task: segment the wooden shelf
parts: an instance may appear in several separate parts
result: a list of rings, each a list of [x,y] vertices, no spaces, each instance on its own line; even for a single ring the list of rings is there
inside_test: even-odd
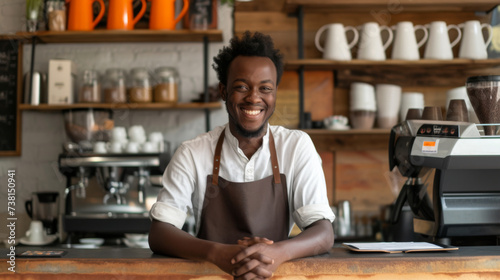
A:
[[[203,42],[205,37],[211,42],[222,42],[222,30],[207,30],[203,31],[185,30],[157,31],[158,30],[139,29],[141,30],[104,30],[82,31],[66,31],[56,32],[52,31],[36,32],[32,33],[28,32],[18,32],[15,36],[28,39],[35,37],[39,43],[112,43],[135,42]]]
[[[295,71],[301,68],[305,70],[330,71],[336,71],[336,87],[340,87],[344,88],[349,87],[352,82],[383,83],[396,83],[401,86],[409,86],[454,87],[463,85],[468,77],[482,75],[496,75],[500,74],[500,59],[489,59],[479,60],[465,59],[439,60],[423,59],[416,61],[394,60],[390,59],[383,61],[354,60],[348,61],[336,61],[321,59],[304,59],[300,60],[290,60],[286,62],[285,69]]]
[[[303,131],[309,134],[310,135],[352,135],[350,136],[359,135],[364,135],[369,134],[371,135],[376,134],[385,135],[389,135],[390,131],[390,129],[373,128],[374,129],[353,129],[341,130],[319,129],[304,129]]]
[[[397,60],[390,59],[383,61],[378,61],[360,60],[354,59],[350,61],[337,61],[322,59],[299,59],[295,60],[290,60],[286,61],[285,68],[287,70],[297,70],[302,67],[306,70],[364,70],[372,68],[378,71],[389,70],[396,70],[400,71],[416,69],[441,69],[443,68],[461,70],[470,70],[481,69],[500,66],[500,59],[485,59],[481,60],[465,59],[441,60],[427,59],[423,59],[415,61]]]
[[[361,130],[357,129],[345,130],[307,129],[309,130],[302,130],[308,133],[314,143],[317,150],[320,151],[328,151],[332,152],[339,151],[352,151],[375,150],[388,150],[390,129],[377,129]]]
[[[222,107],[221,102],[213,102],[205,103],[199,102],[201,103],[179,103],[175,104],[151,103],[133,103],[115,104],[93,103],[81,103],[66,105],[54,105],[44,104],[36,105],[20,104],[19,109],[22,110],[45,111],[54,111],[70,109],[93,108],[109,109],[120,110],[124,109],[137,110],[144,109],[151,110],[155,109],[160,110],[164,109],[173,110],[206,109],[221,109]]]
[[[396,1],[378,0],[286,0],[284,8],[286,12],[296,12],[299,6],[303,6],[305,12],[318,12],[322,13],[336,11],[338,12],[343,11],[378,11],[382,10],[398,12],[460,12],[464,11],[479,12],[489,12],[500,4],[497,0],[400,0]]]

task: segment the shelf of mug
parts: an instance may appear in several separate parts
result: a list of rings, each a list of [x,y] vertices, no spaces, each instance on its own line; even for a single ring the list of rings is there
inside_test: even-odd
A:
[[[195,102],[191,103],[179,103],[175,104],[161,103],[124,103],[120,104],[116,103],[87,103],[65,104],[61,105],[43,104],[38,105],[20,104],[19,107],[20,110],[49,111],[54,111],[70,109],[93,108],[120,110],[123,109],[138,110],[142,109],[149,110],[156,110],[167,109],[171,110],[206,109],[221,109],[223,105],[219,102],[206,102],[208,103],[200,102]]]
[[[285,64],[285,69],[295,71],[301,68],[305,70],[366,70],[371,68],[378,71],[386,69],[391,70],[396,70],[400,71],[405,70],[417,70],[428,69],[441,70],[444,68],[448,69],[467,70],[486,69],[484,68],[498,67],[500,64],[500,59],[460,59],[443,60],[431,59],[422,59],[413,61],[388,59],[383,61],[377,61],[353,59],[349,61],[338,61],[323,59],[307,59],[287,60]]]
[[[401,0],[397,1],[377,0],[286,0],[284,8],[287,12],[292,13],[297,11],[299,6],[302,6],[306,12],[319,12],[321,13],[339,11],[383,11],[392,12],[390,11],[419,12],[446,12],[444,11],[455,12],[467,11],[476,12],[487,12],[492,10],[499,4],[498,0]]]
[[[112,43],[135,42],[203,42],[206,37],[209,42],[222,42],[222,30],[157,30],[141,29],[131,30],[111,30],[99,29],[90,31],[52,31],[30,32],[20,32],[16,33],[17,37],[29,40],[35,37],[39,43]]]
[[[309,134],[318,151],[352,151],[375,150],[385,150],[388,148],[390,129],[372,128],[374,129],[358,129],[340,130],[318,129],[305,129],[303,131]]]

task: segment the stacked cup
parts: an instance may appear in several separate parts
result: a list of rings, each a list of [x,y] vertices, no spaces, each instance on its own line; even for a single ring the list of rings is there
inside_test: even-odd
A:
[[[118,127],[114,127],[111,133],[111,140],[108,144],[108,152],[111,153],[121,153],[122,151],[126,146],[128,141],[127,137],[127,133],[125,127],[121,127],[117,126]]]
[[[128,135],[130,139],[131,140],[127,143],[126,150],[127,153],[136,153],[140,152],[141,148],[141,145],[147,141],[146,136],[144,128],[140,125],[135,125],[128,128]]]
[[[149,135],[149,142],[151,142],[154,148],[155,152],[160,152],[160,153],[164,151],[164,140],[163,135],[161,132],[155,131],[157,132],[151,132]]]
[[[374,87],[370,84],[359,82],[355,82],[351,84],[350,93],[350,122],[355,129],[369,129],[373,128],[375,119],[375,114],[377,110],[376,106],[375,91]]]
[[[471,122],[476,123],[480,123],[469,99],[465,86],[461,86],[463,87],[459,87],[451,89],[446,92],[446,105],[445,109],[450,107],[450,101],[452,100],[463,99],[465,102],[467,108],[468,114],[468,120]]]
[[[415,92],[406,92],[401,95],[400,117],[401,120],[403,121],[407,119],[407,115],[409,111],[409,109],[414,109],[423,110],[424,108],[424,98],[423,93]]]
[[[381,128],[391,128],[398,123],[398,115],[400,107],[401,94],[402,90],[400,86],[389,84],[377,84],[375,88],[376,88],[377,117],[377,126]]]

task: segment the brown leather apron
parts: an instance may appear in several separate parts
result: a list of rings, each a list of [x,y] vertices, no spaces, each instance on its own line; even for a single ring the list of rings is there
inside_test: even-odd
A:
[[[219,176],[221,152],[225,133],[225,128],[220,135],[215,151],[213,175],[207,175],[207,186],[201,216],[200,227],[197,237],[226,244],[236,244],[238,240],[244,237],[264,237],[277,242],[288,238],[289,226],[289,213],[286,180],[286,176],[279,173],[279,167],[276,154],[274,139],[269,129],[269,146],[273,171],[273,175],[263,179],[251,182],[230,182]]]

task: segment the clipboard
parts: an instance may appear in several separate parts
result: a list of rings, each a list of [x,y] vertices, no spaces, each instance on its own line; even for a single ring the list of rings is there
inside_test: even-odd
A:
[[[352,251],[359,252],[373,252],[396,253],[426,252],[443,251],[449,251],[458,250],[458,247],[451,246],[426,242],[360,242],[358,243],[343,243],[342,245],[346,248]]]
[[[67,252],[68,251],[60,250],[28,250],[16,255],[17,257],[22,258],[55,258],[64,256]]]

